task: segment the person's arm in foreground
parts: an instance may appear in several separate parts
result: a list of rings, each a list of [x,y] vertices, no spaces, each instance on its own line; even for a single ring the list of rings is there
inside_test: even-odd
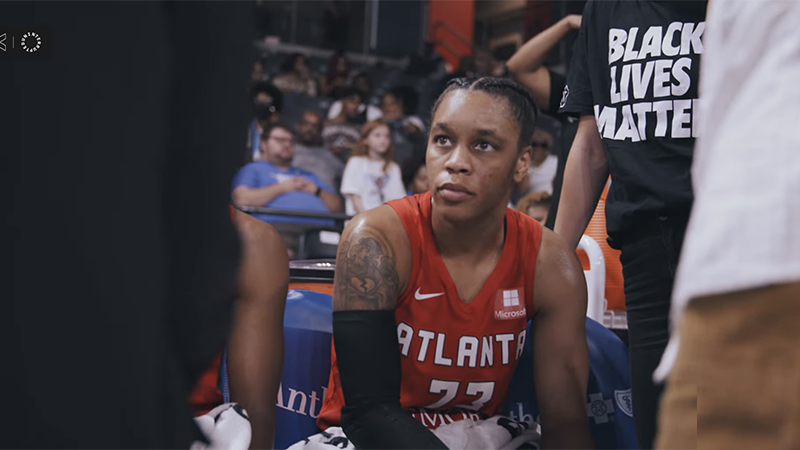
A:
[[[506,66],[512,78],[528,89],[539,107],[543,109],[550,105],[550,75],[548,69],[542,65],[550,50],[558,44],[570,31],[580,29],[581,15],[574,14],[565,17],[555,24],[535,36],[526,43],[506,62]]]
[[[582,114],[576,135],[569,153],[567,161],[554,231],[564,239],[568,246],[574,250],[577,246],[595,210],[599,198],[607,181],[609,173],[604,145],[598,131],[594,116]]]
[[[394,312],[398,298],[404,290],[410,267],[410,251],[408,240],[394,212],[387,206],[382,206],[353,219],[344,231],[337,255],[333,301],[333,338],[345,404],[342,409],[341,426],[357,449],[444,449],[448,448],[433,434],[400,406],[401,365]]]
[[[278,233],[268,224],[236,210],[235,222],[242,244],[242,262],[239,270],[233,327],[231,333],[228,348],[228,362],[232,400],[242,405],[248,414],[252,429],[251,449],[264,449],[273,448],[275,417],[275,402],[282,372],[284,344],[283,331],[284,311],[289,279],[289,268],[286,248]]]
[[[593,449],[594,445],[589,431],[586,407],[586,393],[589,369],[588,352],[585,329],[587,298],[587,290],[582,269],[574,250],[559,237],[547,229],[543,229],[542,241],[537,261],[534,285],[534,299],[537,310],[533,320],[533,365],[537,400],[540,412],[542,432],[542,449]]]

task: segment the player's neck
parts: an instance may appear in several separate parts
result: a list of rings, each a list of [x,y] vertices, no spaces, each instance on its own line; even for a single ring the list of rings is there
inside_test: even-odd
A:
[[[490,253],[498,251],[503,245],[505,237],[505,207],[484,216],[477,220],[473,220],[468,223],[456,223],[448,221],[440,216],[433,214],[432,221],[433,234],[441,255],[445,257],[467,257],[474,256],[479,259]]]

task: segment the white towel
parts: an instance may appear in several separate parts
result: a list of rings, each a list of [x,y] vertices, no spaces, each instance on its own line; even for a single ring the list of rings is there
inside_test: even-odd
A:
[[[540,437],[540,428],[538,424],[534,423],[519,422],[503,416],[495,416],[486,420],[461,420],[438,427],[431,431],[451,450],[515,450],[523,447],[527,449],[539,449]],[[316,434],[291,446],[288,450],[332,450],[334,446],[341,450],[354,450],[355,447],[340,427],[330,427],[321,433]]]
[[[251,438],[251,428],[246,411],[239,405],[235,403],[226,403],[215,408],[203,416],[199,416],[194,419],[200,429],[209,441],[209,445],[195,440],[190,450],[248,450]]]

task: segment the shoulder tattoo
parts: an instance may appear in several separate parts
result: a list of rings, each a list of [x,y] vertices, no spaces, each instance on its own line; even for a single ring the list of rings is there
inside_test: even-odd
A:
[[[394,309],[399,293],[399,278],[396,268],[395,257],[389,244],[381,237],[374,233],[363,229],[356,232],[346,241],[341,244],[337,256],[334,286],[333,306],[334,310],[350,310],[354,309],[379,310]]]

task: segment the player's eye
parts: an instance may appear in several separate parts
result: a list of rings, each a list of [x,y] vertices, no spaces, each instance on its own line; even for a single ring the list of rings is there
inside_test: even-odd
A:
[[[450,138],[446,136],[442,135],[438,135],[433,138],[433,140],[434,144],[442,146],[450,144],[451,142]]]
[[[480,141],[475,145],[478,150],[486,152],[487,151],[492,151],[498,149],[492,143],[485,141]]]

